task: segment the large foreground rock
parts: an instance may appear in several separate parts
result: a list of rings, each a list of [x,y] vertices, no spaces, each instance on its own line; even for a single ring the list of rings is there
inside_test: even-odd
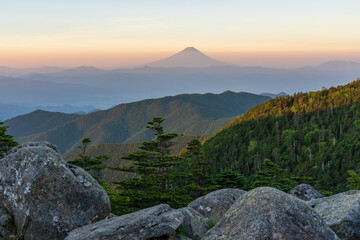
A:
[[[46,240],[51,239],[64,239],[71,230],[84,225],[104,219],[110,212],[110,207],[109,200],[106,193],[96,181],[86,172],[80,168],[66,163],[63,159],[55,146],[46,142],[41,142],[21,145],[10,151],[10,153],[0,160],[0,200],[6,207],[13,216],[18,235],[26,239]]]
[[[313,200],[310,204],[314,209],[337,234],[341,239],[348,240],[353,240],[360,239],[360,191],[350,191],[341,193],[328,197]]]
[[[161,237],[166,237],[175,235],[175,232],[183,221],[183,214],[178,210],[171,209],[169,205],[165,204],[161,204],[150,208],[145,209],[129,214],[108,219],[73,230],[65,240],[115,240],[136,240],[155,239]]]
[[[191,202],[188,206],[192,208],[200,213],[204,216],[212,219],[219,222],[227,211],[239,197],[246,193],[245,191],[238,189],[229,189],[223,189],[212,192]]]
[[[303,201],[276,189],[265,187],[257,188],[245,194],[231,207],[222,220],[218,223],[204,236],[203,240],[246,240],[250,239],[257,240],[270,240],[274,239],[281,240],[307,240],[322,239],[326,240],[339,239],[336,235],[314,211]]]
[[[302,200],[307,201],[324,197],[323,195],[318,192],[311,186],[307,184],[301,184],[293,188],[289,191],[290,194],[295,196]]]

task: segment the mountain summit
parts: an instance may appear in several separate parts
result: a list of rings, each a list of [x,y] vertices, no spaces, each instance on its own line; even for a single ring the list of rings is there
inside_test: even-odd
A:
[[[183,50],[167,58],[158,61],[152,62],[147,64],[147,66],[154,67],[162,67],[167,68],[176,67],[199,68],[203,68],[217,66],[221,66],[230,65],[223,62],[214,59],[209,57],[193,47],[188,47]]]

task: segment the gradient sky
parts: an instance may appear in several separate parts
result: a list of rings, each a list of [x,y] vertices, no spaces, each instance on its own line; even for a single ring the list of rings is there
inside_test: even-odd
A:
[[[59,1],[31,0],[0,0],[0,65],[16,67],[29,67],[50,65],[67,66],[92,65],[103,67],[127,66],[160,59],[192,45],[210,56],[220,60],[243,65],[260,65],[276,67],[294,67],[315,64],[330,60],[350,60],[360,62],[360,0],[304,0],[300,1],[278,0],[253,0],[249,1],[235,0],[104,0],[65,0]]]

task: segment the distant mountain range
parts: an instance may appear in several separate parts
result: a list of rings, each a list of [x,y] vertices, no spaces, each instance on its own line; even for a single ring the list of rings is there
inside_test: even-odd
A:
[[[8,69],[0,68],[0,81],[1,85],[0,92],[0,103],[7,104],[19,102],[31,103],[33,105],[41,105],[45,102],[49,105],[91,105],[103,109],[122,103],[137,101],[149,98],[156,98],[184,93],[204,93],[208,92],[219,93],[229,89],[236,92],[241,91],[257,93],[266,92],[272,93],[285,92],[291,94],[297,92],[305,92],[332,86],[341,85],[354,80],[360,76],[360,64],[355,62],[337,61],[328,62],[318,66],[304,67],[296,69],[284,69],[266,68],[258,66],[237,66],[224,63],[211,58],[194,48],[190,47],[166,59],[150,63],[145,66],[133,68],[108,70],[87,66],[70,69],[52,68],[25,70]]]
[[[103,143],[126,143],[139,142],[151,139],[153,134],[149,130],[145,128],[146,122],[151,120],[153,117],[160,116],[165,118],[164,126],[167,131],[172,131],[188,135],[207,135],[215,132],[233,120],[235,116],[242,114],[252,107],[270,99],[269,97],[242,92],[238,93],[227,91],[220,94],[185,94],[157,99],[150,99],[127,104],[121,104],[107,110],[99,111],[82,116],[57,113],[52,113],[41,111],[37,111],[5,121],[5,125],[9,126],[8,133],[15,136],[15,138],[21,142],[46,140],[56,144],[63,153],[73,151],[83,138],[90,137],[94,144]]]
[[[271,98],[275,98],[281,96],[288,96],[288,94],[284,92],[281,92],[277,94],[269,93],[262,93],[259,95],[266,96],[267,96]]]
[[[18,138],[35,134],[41,133],[48,130],[62,125],[77,119],[83,115],[73,114],[68,114],[56,112],[51,112],[40,110],[36,110],[36,111],[20,116],[13,118],[9,120],[5,121],[5,125],[10,126],[9,133],[16,138]]]
[[[29,74],[38,73],[49,73],[58,72],[64,69],[65,68],[58,67],[48,66],[50,67],[31,68],[13,68],[4,66],[0,66],[0,75],[12,77],[17,77]]]
[[[36,110],[41,110],[53,112],[69,113],[76,114],[86,114],[95,111],[99,110],[100,109],[96,109],[92,106],[74,106],[70,105],[54,106],[39,106],[24,104],[1,104],[0,102],[0,121],[4,121],[14,117],[26,114],[32,112]]]

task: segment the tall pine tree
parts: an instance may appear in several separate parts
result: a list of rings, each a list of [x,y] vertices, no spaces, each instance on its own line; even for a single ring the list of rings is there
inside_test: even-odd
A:
[[[127,160],[134,161],[133,168],[129,171],[133,171],[139,174],[143,177],[147,175],[156,177],[160,181],[162,182],[162,186],[165,190],[169,188],[169,178],[171,178],[171,173],[170,169],[175,165],[178,164],[178,157],[171,154],[171,147],[175,144],[172,140],[179,135],[175,133],[169,133],[165,134],[163,127],[161,125],[165,119],[160,117],[155,117],[152,121],[148,122],[146,127],[153,130],[155,136],[155,140],[143,142],[139,148],[142,151],[137,151],[128,155],[121,157]]]
[[[94,178],[100,182],[101,180],[101,169],[107,168],[105,167],[107,166],[103,164],[103,161],[107,160],[109,156],[105,155],[101,155],[94,157],[92,157],[86,154],[87,153],[86,151],[88,147],[91,142],[90,138],[86,138],[82,139],[82,145],[77,147],[82,151],[78,154],[78,158],[72,159],[74,160],[69,160],[68,163],[78,166],[82,168],[87,171],[89,171]]]
[[[118,170],[134,172],[137,177],[124,181],[117,182],[120,191],[119,196],[128,198],[129,200],[124,207],[129,209],[129,211],[133,211],[163,203],[167,203],[174,207],[179,207],[184,205],[184,203],[189,201],[189,197],[181,195],[175,185],[177,180],[174,171],[174,166],[179,163],[179,158],[176,156],[171,154],[171,148],[174,144],[173,139],[179,135],[175,133],[165,133],[163,128],[161,125],[165,118],[155,117],[152,121],[148,122],[147,128],[151,129],[155,135],[155,139],[151,141],[145,141],[139,148],[140,150],[122,157],[124,159],[129,160],[134,162],[130,168],[116,168]]]

